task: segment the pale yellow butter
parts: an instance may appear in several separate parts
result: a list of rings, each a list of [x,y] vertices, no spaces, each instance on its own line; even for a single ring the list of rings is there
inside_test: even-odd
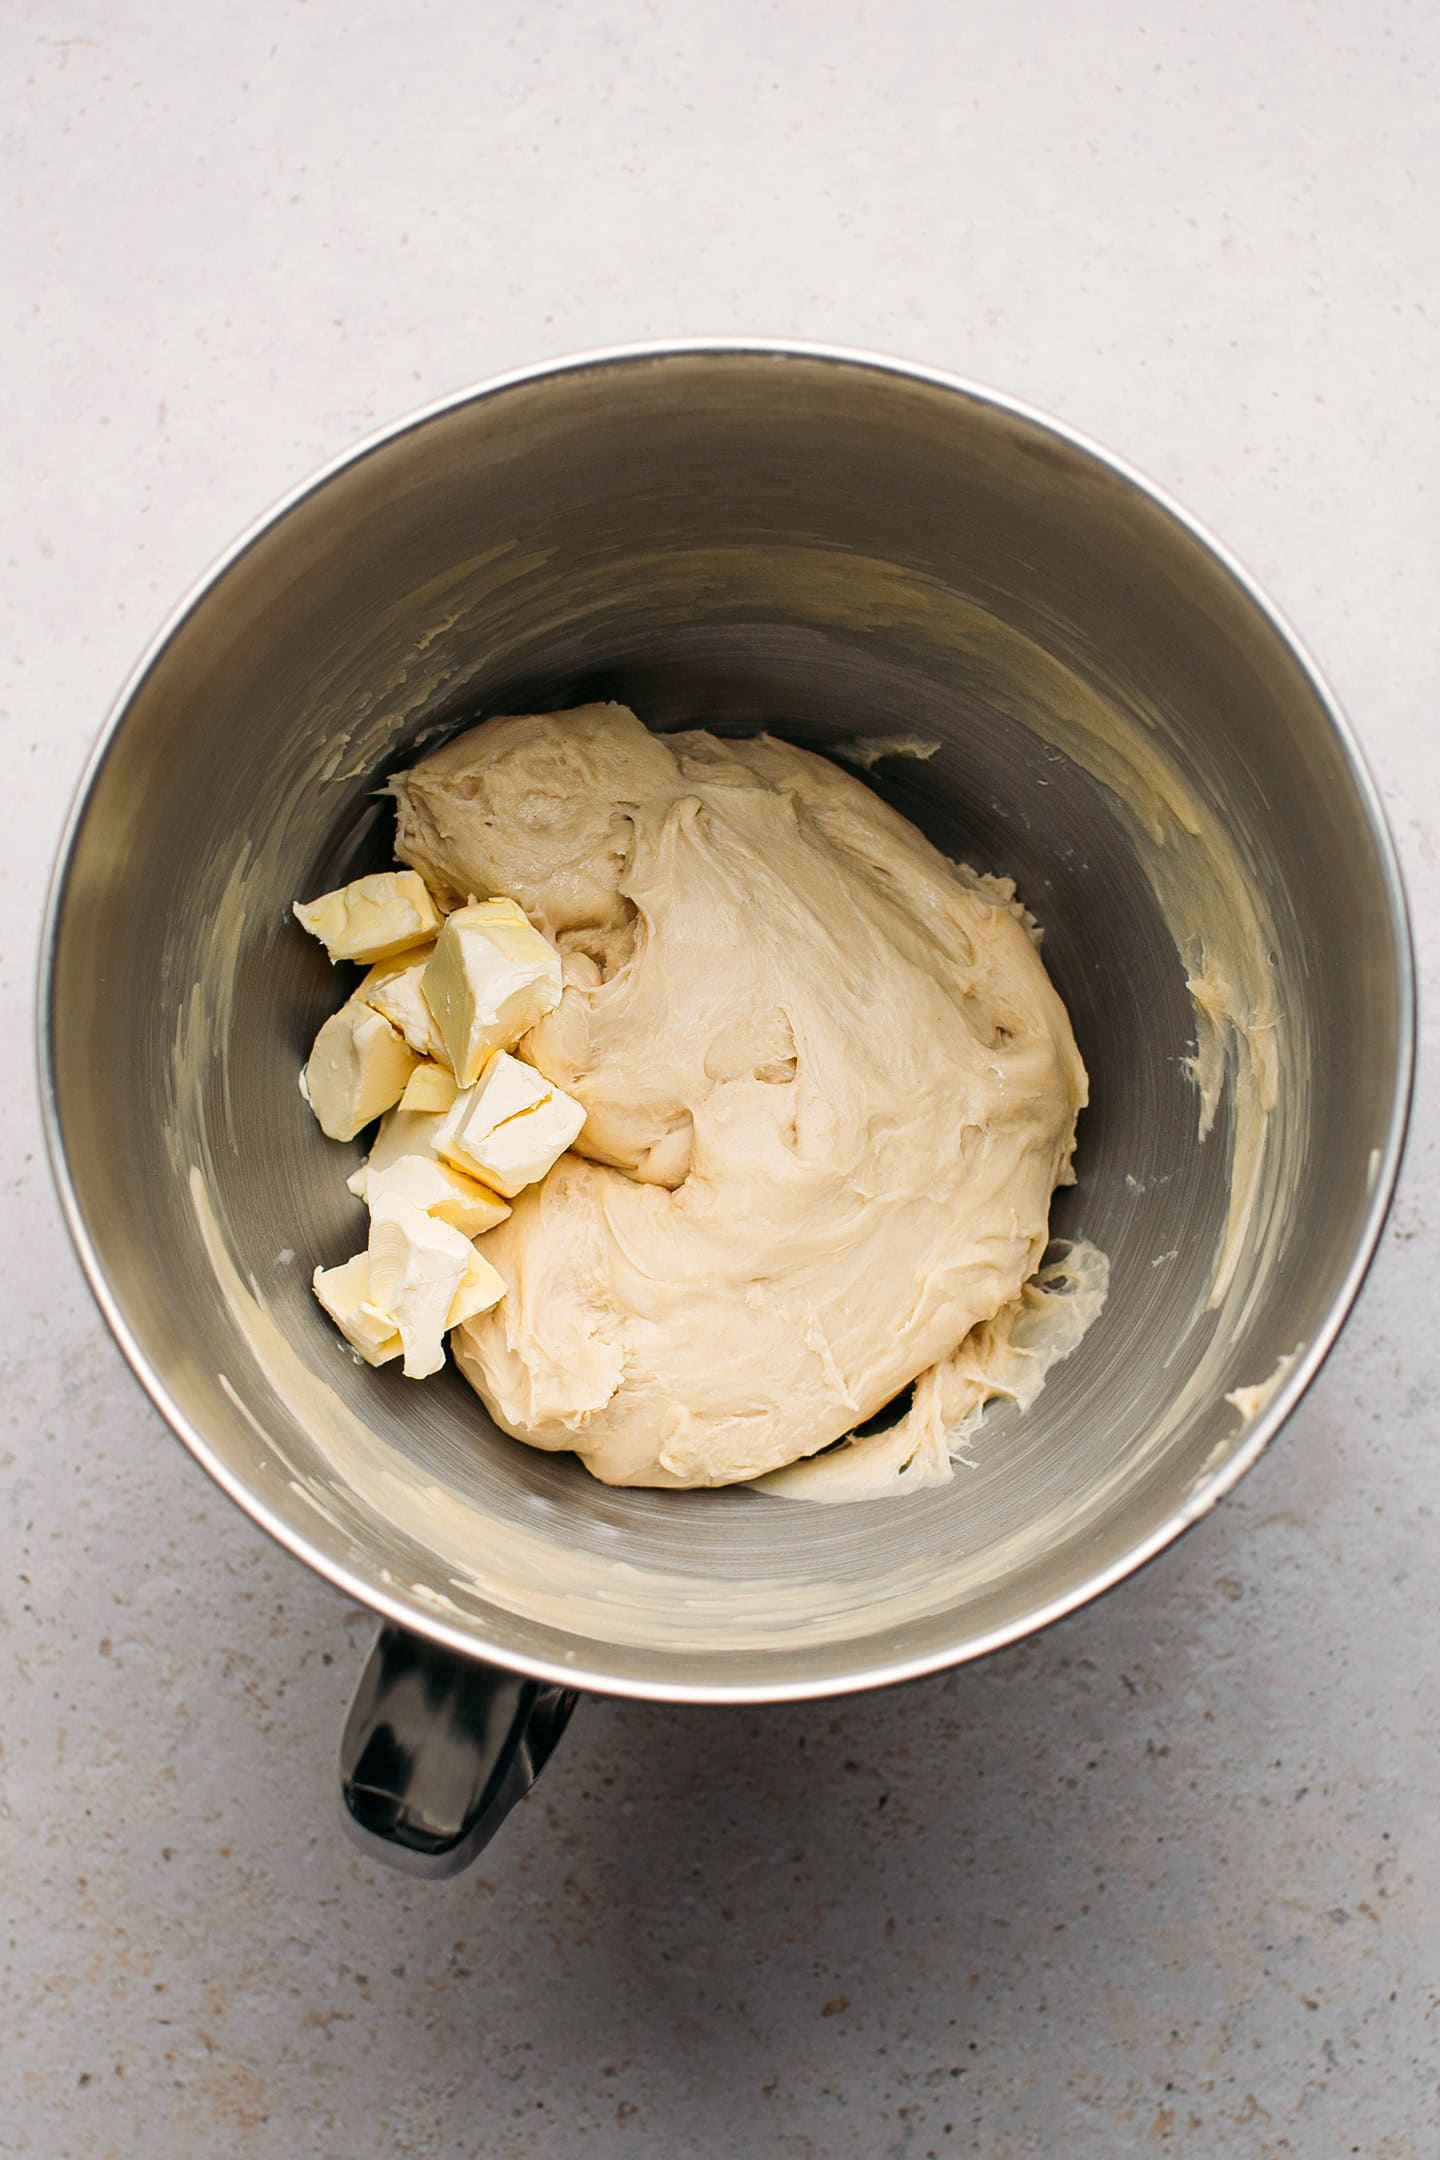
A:
[[[445,1112],[453,1105],[458,1089],[453,1074],[439,1064],[425,1063],[418,1066],[408,1082],[398,1107],[405,1112]]]
[[[368,1254],[363,1252],[340,1265],[329,1269],[316,1267],[312,1280],[314,1294],[346,1339],[371,1366],[379,1366],[402,1354],[402,1342],[393,1319],[370,1302],[370,1270]]]
[[[508,1050],[560,1002],[563,987],[561,957],[511,900],[483,900],[457,910],[447,918],[423,975],[423,991],[459,1086],[473,1086],[487,1060],[496,1050]]]
[[[354,994],[389,1020],[421,1058],[444,1060],[446,1055],[440,1034],[423,992],[422,978],[435,946],[431,943],[399,953],[372,966]]]
[[[436,1158],[435,1139],[445,1122],[444,1114],[412,1111],[397,1107],[382,1120],[366,1165],[368,1170],[383,1171],[404,1156],[414,1154]]]
[[[408,1378],[424,1378],[444,1365],[443,1341],[452,1305],[470,1275],[474,1254],[470,1242],[461,1232],[427,1214],[406,1199],[381,1193],[372,1206],[368,1250],[371,1302],[393,1318],[402,1343],[404,1372]]]
[[[372,1208],[382,1195],[402,1198],[473,1239],[500,1224],[511,1212],[508,1205],[471,1176],[432,1156],[417,1153],[400,1156],[376,1171],[367,1164],[350,1186]]]
[[[585,1121],[584,1109],[528,1065],[500,1050],[491,1056],[476,1086],[461,1093],[432,1136],[435,1153],[509,1198],[542,1177],[580,1133]]]
[[[367,1005],[352,999],[324,1022],[315,1039],[302,1079],[302,1090],[325,1134],[335,1140],[349,1141],[370,1122],[397,1103],[418,1060],[388,1020]]]
[[[316,1268],[311,1285],[317,1298],[345,1338],[368,1364],[377,1367],[405,1355],[407,1377],[423,1377],[443,1364],[442,1333],[492,1308],[504,1296],[506,1285],[499,1273],[469,1242],[452,1231],[442,1238],[426,1234],[422,1222],[412,1224],[392,1198],[382,1225],[379,1279],[387,1297],[397,1299],[404,1316],[404,1329],[394,1313],[374,1301],[371,1253],[362,1252],[335,1268]]]
[[[454,1327],[493,1308],[505,1294],[506,1286],[504,1279],[488,1260],[472,1247],[472,1255],[465,1275],[452,1301],[447,1317],[447,1327]]]
[[[331,959],[369,963],[388,958],[433,937],[440,927],[441,917],[423,879],[412,870],[382,872],[364,876],[306,903],[294,902],[293,913],[302,926],[324,944]]]

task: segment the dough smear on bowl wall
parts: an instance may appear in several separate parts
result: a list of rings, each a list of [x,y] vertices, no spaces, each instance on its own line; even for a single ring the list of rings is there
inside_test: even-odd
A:
[[[992,1393],[1018,1394],[1104,1299],[1104,1260],[1085,1248],[1037,1282],[1054,1186],[1067,1181],[1087,1079],[1066,1012],[1041,963],[1036,930],[1008,882],[952,864],[858,779],[773,737],[653,736],[626,707],[592,704],[567,713],[489,719],[395,780],[398,855],[449,909],[492,892],[511,896],[564,957],[564,996],[521,1044],[521,1054],[586,1112],[576,1145],[483,1241],[507,1294],[453,1334],[455,1357],[500,1425],[536,1447],[573,1450],[606,1483],[684,1487],[727,1484],[778,1471],[813,1498],[943,1481],[968,1416]],[[915,1404],[898,1424],[786,1473],[869,1420],[913,1381]]]

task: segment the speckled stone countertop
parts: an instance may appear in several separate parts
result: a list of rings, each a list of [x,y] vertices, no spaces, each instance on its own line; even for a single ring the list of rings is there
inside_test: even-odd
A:
[[[1301,626],[1353,715],[1388,794],[1408,872],[1434,1027],[1440,807],[1440,18],[1429,4],[1090,6],[646,4],[180,7],[77,0],[11,15],[2,158],[9,248],[3,689],[8,826],[0,884],[5,1067],[3,1301],[0,2153],[44,2160],[523,2160],[779,2156],[779,2160],[1100,2160],[1131,2154],[1431,2160],[1440,2149],[1437,1678],[1436,1094],[1426,1065],[1402,1193],[1362,1305],[1302,1412],[1233,1499],[1135,1582],[1029,1646],[903,1692],[765,1713],[587,1704],[539,1789],[472,1875],[435,1888],[373,1868],[336,1828],[335,1741],[372,1622],[262,1539],[166,1436],[102,1331],[61,1232],[35,1125],[28,1025],[35,919],[65,800],[112,691],[174,597],[254,512],[361,431],[468,379],[546,354],[627,337],[728,330],[832,338],[946,364],[1054,409],[1150,471],[1227,539]]]

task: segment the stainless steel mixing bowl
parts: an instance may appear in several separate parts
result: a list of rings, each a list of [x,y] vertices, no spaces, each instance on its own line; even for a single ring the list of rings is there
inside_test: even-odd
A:
[[[951,378],[832,350],[714,345],[607,353],[489,383],[385,432],[292,496],[238,544],[174,617],[125,689],[86,774],[54,883],[43,977],[43,1084],[65,1211],[98,1300],[143,1384],[195,1456],[260,1525],[388,1623],[346,1735],[346,1788],[355,1816],[438,1871],[471,1852],[543,1759],[578,1688],[677,1700],[774,1701],[886,1683],[982,1654],[1078,1606],[1153,1555],[1236,1481],[1293,1406],[1337,1332],[1375,1244],[1397,1169],[1412,1063],[1413,995],[1401,883],[1377,799],[1344,721],[1302,651],[1231,560],[1143,481],[1048,419]],[[617,696],[657,727],[767,728],[832,752],[856,736],[918,736],[935,754],[875,761],[872,781],[946,851],[1019,879],[1092,1075],[1074,1189],[1058,1197],[1054,1228],[1104,1247],[1113,1273],[1106,1311],[1027,1415],[989,1414],[974,1468],[917,1497],[828,1509],[748,1494],[618,1492],[497,1434],[453,1371],[423,1387],[355,1366],[309,1294],[309,1269],[356,1249],[363,1223],[295,1079],[336,984],[288,903],[390,859],[383,777],[475,715]],[[1213,1044],[1225,1082],[1213,1130],[1201,1139],[1191,978],[1213,976],[1225,935],[1184,923],[1179,886],[1247,930],[1274,1007]],[[1276,1087],[1249,1212],[1234,1203],[1245,1152],[1246,1053],[1272,1044]],[[1227,1221],[1235,1233],[1231,1283],[1215,1287]],[[1133,783],[1152,758],[1160,797]]]

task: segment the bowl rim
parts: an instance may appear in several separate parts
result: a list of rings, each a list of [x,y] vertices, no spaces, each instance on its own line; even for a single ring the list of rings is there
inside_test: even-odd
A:
[[[452,1651],[562,1688],[645,1701],[753,1705],[825,1698],[900,1683],[970,1662],[1037,1633],[1128,1579],[1212,1510],[1257,1461],[1310,1386],[1342,1329],[1373,1259],[1398,1180],[1415,1080],[1416,993],[1412,930],[1401,866],[1382,798],[1353,728],[1311,652],[1245,566],[1208,528],[1139,468],[1042,408],[954,372],[859,347],[785,338],[723,336],[626,342],[565,354],[481,379],[382,425],[320,466],[246,526],[181,596],[125,677],[82,768],[64,823],[44,907],[37,986],[37,1055],[42,1125],[61,1212],[93,1297],[136,1378],[173,1432],[233,1502],[294,1557],[375,1614]],[[653,362],[706,357],[821,363],[939,390],[1007,414],[1117,476],[1177,524],[1235,583],[1302,672],[1336,736],[1375,848],[1389,911],[1399,1022],[1390,1112],[1363,1219],[1346,1271],[1315,1334],[1220,1466],[1196,1480],[1183,1502],[1125,1554],[1026,1615],[958,1643],[906,1658],[872,1661],[823,1678],[728,1682],[642,1677],[496,1646],[404,1594],[403,1585],[374,1578],[314,1546],[301,1528],[269,1505],[226,1464],[172,1396],[131,1330],[85,1220],[66,1156],[54,1067],[55,965],[69,875],[95,789],[129,712],[160,656],[188,618],[249,550],[337,476],[403,437],[458,409],[559,377]]]

